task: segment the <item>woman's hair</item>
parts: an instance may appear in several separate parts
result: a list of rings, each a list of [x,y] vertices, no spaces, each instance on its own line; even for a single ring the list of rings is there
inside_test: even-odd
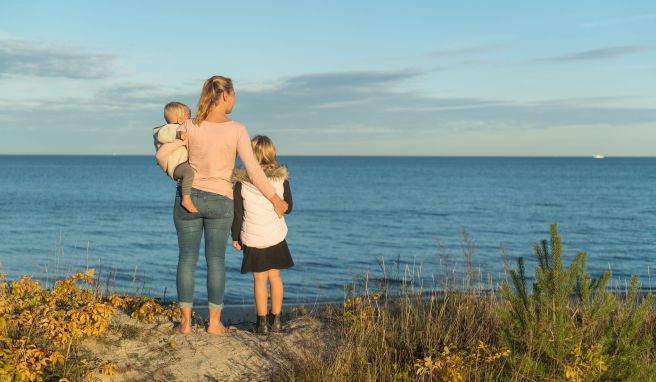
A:
[[[186,119],[190,118],[190,110],[188,106],[180,102],[170,102],[164,106],[164,117],[167,123],[178,123],[178,117],[182,117],[182,119]]]
[[[276,157],[276,149],[271,139],[267,136],[257,135],[251,141],[252,148],[255,156],[259,163],[264,166],[267,165],[273,165],[277,164]]]
[[[229,93],[233,92],[233,84],[231,79],[223,76],[213,76],[205,81],[199,99],[196,114],[193,123],[199,125],[206,119],[212,107],[218,103],[223,93]]]

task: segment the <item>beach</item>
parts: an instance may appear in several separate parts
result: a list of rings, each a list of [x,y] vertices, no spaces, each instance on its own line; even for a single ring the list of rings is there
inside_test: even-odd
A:
[[[656,377],[656,352],[653,345],[656,334],[656,297],[642,291],[639,277],[633,277],[623,290],[612,290],[612,275],[608,272],[595,279],[586,270],[587,254],[579,251],[571,262],[563,260],[564,247],[556,225],[551,225],[550,238],[533,246],[538,267],[526,269],[522,258],[508,270],[508,279],[497,288],[489,290],[474,267],[440,280],[441,288],[426,286],[418,273],[405,273],[400,286],[394,286],[394,279],[370,280],[366,277],[354,284],[340,304],[286,306],[283,332],[258,335],[252,332],[251,305],[227,307],[223,319],[228,331],[218,336],[205,333],[206,318],[197,313],[191,335],[178,334],[179,310],[175,305],[163,305],[152,297],[114,294],[104,296],[92,270],[59,280],[52,289],[46,289],[29,277],[0,282],[0,340],[14,351],[0,354],[0,376],[15,376],[18,380],[52,378],[62,381],[92,380],[107,381],[405,381],[523,381],[527,376],[566,381],[623,380],[647,381]],[[534,274],[535,284],[529,290],[527,274]]]
[[[112,361],[115,365],[115,372],[110,376],[102,376],[100,380],[113,381],[242,381],[246,380],[259,381],[268,380],[271,371],[284,367],[285,358],[292,349],[320,349],[324,324],[319,321],[308,317],[295,319],[286,323],[283,333],[266,336],[259,336],[251,332],[250,323],[234,326],[230,324],[230,319],[226,320],[227,332],[223,335],[207,335],[202,324],[195,326],[191,334],[187,335],[175,334],[173,323],[164,319],[149,323],[143,323],[124,314],[118,314],[112,319],[113,324],[103,338],[87,340],[80,346],[94,356]]]
[[[0,171],[3,180],[0,201],[0,382],[213,382],[226,381],[317,382],[656,382],[656,75],[656,1],[625,2],[437,2],[279,2],[4,0],[0,42]]]
[[[336,158],[288,157],[294,190],[294,213],[287,217],[290,244],[296,265],[282,274],[285,281],[284,312],[288,320],[283,333],[260,337],[251,332],[255,316],[250,275],[239,274],[241,254],[228,248],[226,298],[223,322],[228,328],[226,335],[210,336],[205,331],[207,312],[204,258],[200,258],[195,280],[195,326],[189,337],[175,333],[179,320],[175,303],[176,236],[171,219],[172,186],[147,157],[4,157],[0,159],[10,174],[23,174],[6,188],[10,198],[2,202],[8,218],[0,222],[9,239],[0,244],[2,252],[4,335],[10,350],[0,371],[81,380],[209,380],[341,381],[360,380],[459,380],[520,381],[525,374],[576,381],[585,379],[646,378],[653,375],[656,319],[653,315],[650,230],[654,223],[652,158],[417,158]],[[532,289],[513,284],[519,280],[529,285],[555,269],[540,270],[541,259],[530,251],[533,244],[549,237],[548,222],[561,220],[563,270],[577,260],[579,251],[588,251],[585,266],[578,266],[577,284],[609,276],[604,288],[582,298],[580,289],[552,290],[553,296],[579,296],[575,302],[563,302],[557,310],[563,319],[540,318],[540,298],[520,295]],[[562,353],[545,346],[540,335],[557,329],[576,334],[574,342],[559,338]],[[69,186],[65,179],[42,174],[79,174],[82,188]],[[604,312],[620,318],[614,324],[597,316]],[[511,274],[520,256],[525,273]],[[541,187],[545,173],[554,178],[550,187]],[[61,289],[72,276],[80,286]],[[51,187],[41,191],[35,184],[46,181]],[[79,208],[70,211],[63,202],[75,202]],[[623,349],[614,344],[620,340],[631,345]],[[39,291],[29,298],[21,290]],[[141,189],[142,193],[124,193],[130,189]],[[49,197],[55,190],[62,198]],[[596,324],[580,326],[589,319]],[[632,332],[618,331],[626,325]],[[523,316],[512,315],[524,308]],[[35,226],[32,220],[48,223]]]

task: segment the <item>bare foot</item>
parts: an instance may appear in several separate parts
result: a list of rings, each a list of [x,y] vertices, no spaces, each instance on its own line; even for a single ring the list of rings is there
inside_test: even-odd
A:
[[[207,331],[207,333],[212,334],[222,334],[226,332],[226,328],[220,323],[216,326],[208,326]]]
[[[198,211],[192,200],[190,195],[183,195],[181,200],[181,204],[188,212],[193,213],[197,213]]]
[[[191,324],[182,322],[178,327],[176,330],[177,332],[181,334],[186,335],[190,334],[192,330]]]

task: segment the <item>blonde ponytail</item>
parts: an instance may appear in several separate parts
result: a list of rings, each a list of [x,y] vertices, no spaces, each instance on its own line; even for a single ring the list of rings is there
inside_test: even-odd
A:
[[[223,76],[213,76],[205,81],[199,99],[196,114],[193,123],[199,126],[207,117],[212,108],[218,103],[223,93],[231,93],[233,90],[233,84],[231,79]]]

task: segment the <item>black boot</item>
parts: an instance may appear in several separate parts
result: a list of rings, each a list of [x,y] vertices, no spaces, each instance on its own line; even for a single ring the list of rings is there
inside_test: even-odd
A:
[[[260,334],[268,334],[269,332],[269,325],[267,321],[267,316],[257,316],[257,321],[255,327],[255,333]]]
[[[270,312],[269,315],[269,322],[270,328],[272,332],[281,332],[282,330],[282,326],[281,313],[274,315]]]

